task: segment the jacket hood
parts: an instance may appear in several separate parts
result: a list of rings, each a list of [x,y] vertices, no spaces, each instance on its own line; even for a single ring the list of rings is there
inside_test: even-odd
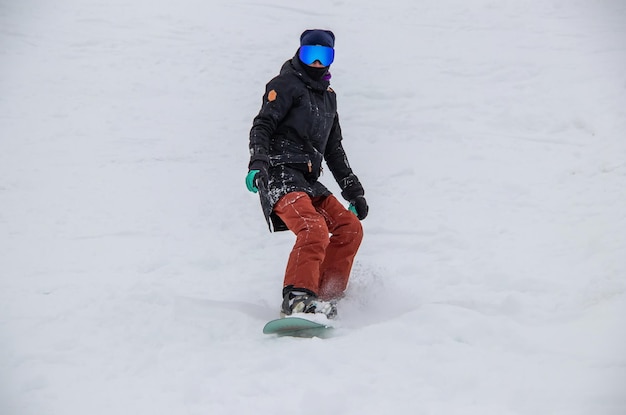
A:
[[[314,90],[323,91],[327,90],[330,84],[329,79],[323,79],[318,81],[313,79],[308,76],[301,63],[296,52],[296,55],[291,59],[285,62],[282,66],[280,72],[281,75],[290,73],[297,77],[308,86]]]

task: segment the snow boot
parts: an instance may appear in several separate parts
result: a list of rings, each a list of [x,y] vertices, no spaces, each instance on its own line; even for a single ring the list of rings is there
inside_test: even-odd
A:
[[[334,319],[337,315],[337,311],[336,302],[332,301],[320,301],[313,292],[305,289],[295,289],[289,285],[283,291],[284,295],[281,312],[281,317],[289,316],[295,313],[317,313],[325,315],[329,319]]]

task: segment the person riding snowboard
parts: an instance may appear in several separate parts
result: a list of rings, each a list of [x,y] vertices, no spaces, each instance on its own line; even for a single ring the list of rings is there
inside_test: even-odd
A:
[[[336,300],[342,296],[347,287],[353,262],[362,240],[363,230],[359,220],[365,219],[369,210],[361,183],[350,167],[343,146],[335,93],[329,85],[330,75],[329,68],[334,59],[335,36],[330,30],[305,30],[300,37],[300,45],[294,57],[283,64],[279,74],[267,84],[260,113],[254,118],[249,139],[250,159],[246,181],[247,189],[254,193],[259,192],[262,206],[268,225],[276,231],[291,230],[297,237],[289,257],[283,283],[283,300],[281,314],[288,315],[295,313],[322,313],[331,319],[336,316]],[[351,204],[347,210],[318,179],[322,171],[323,159],[341,188],[341,195]]]

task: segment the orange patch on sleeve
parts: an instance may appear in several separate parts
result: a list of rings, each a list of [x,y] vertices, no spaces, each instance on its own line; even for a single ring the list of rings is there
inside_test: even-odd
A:
[[[273,101],[275,100],[277,96],[277,92],[274,90],[270,90],[268,94],[268,101],[272,102]]]

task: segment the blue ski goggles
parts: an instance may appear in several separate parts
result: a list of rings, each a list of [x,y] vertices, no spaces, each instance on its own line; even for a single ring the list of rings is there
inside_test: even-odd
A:
[[[308,65],[312,64],[316,61],[320,61],[321,64],[326,67],[331,65],[334,60],[334,49],[330,47],[317,45],[304,45],[300,47],[299,53],[299,57],[302,62]]]

